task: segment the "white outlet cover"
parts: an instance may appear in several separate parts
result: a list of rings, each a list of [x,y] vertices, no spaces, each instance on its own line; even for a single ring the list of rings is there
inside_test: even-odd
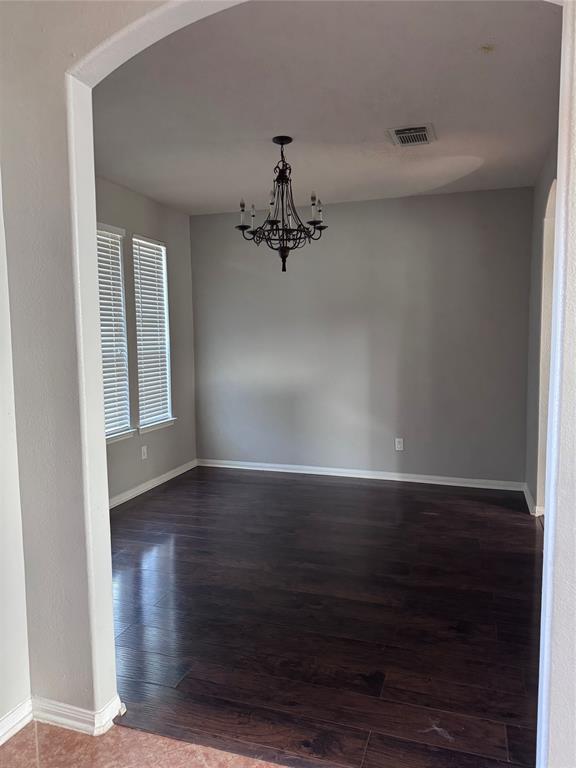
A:
[[[147,446],[142,446],[141,449],[141,458],[144,459],[142,460],[147,459]]]
[[[395,450],[398,451],[403,451],[404,449],[404,442],[403,438],[395,438]]]

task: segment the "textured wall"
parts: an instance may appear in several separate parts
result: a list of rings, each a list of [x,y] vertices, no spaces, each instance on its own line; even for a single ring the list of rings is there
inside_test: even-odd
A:
[[[96,188],[98,222],[126,229],[124,265],[129,353],[132,424],[137,425],[138,403],[133,277],[130,240],[132,234],[147,236],[165,243],[167,247],[168,292],[169,298],[173,413],[177,420],[173,425],[109,444],[107,449],[109,488],[111,498],[159,476],[196,458],[196,442],[194,412],[194,362],[192,296],[189,219],[186,215],[172,210],[134,192],[98,178]],[[149,459],[141,460],[141,445],[147,445]]]
[[[8,300],[8,289],[1,189],[0,190],[0,419],[2,480],[0,484],[0,701],[0,719],[30,699],[30,689],[24,560],[17,452],[10,322]],[[4,734],[0,726],[0,744]]]
[[[289,257],[288,272],[282,275],[276,254],[243,242],[234,228],[235,215],[192,216],[191,225],[196,343],[198,449],[200,458],[312,465],[509,481],[524,480],[527,336],[532,190],[521,189],[398,199],[336,205],[327,209],[329,228],[321,241]],[[394,436],[405,438],[404,453],[394,451]]]

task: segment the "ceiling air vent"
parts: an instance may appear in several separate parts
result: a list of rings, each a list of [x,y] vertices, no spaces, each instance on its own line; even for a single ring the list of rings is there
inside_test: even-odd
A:
[[[395,145],[404,146],[413,146],[430,144],[434,140],[435,136],[433,126],[429,124],[418,126],[393,129],[388,131],[390,138]]]

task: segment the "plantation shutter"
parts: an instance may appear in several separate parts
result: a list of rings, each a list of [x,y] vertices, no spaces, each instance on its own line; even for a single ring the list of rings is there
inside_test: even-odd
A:
[[[139,424],[141,428],[172,420],[169,325],[168,309],[166,253],[165,245],[138,237],[133,237],[133,248],[137,342],[139,406]]]
[[[129,430],[131,426],[130,421],[128,358],[122,258],[122,235],[111,231],[97,229],[97,248],[99,291],[100,323],[106,436],[110,437]]]

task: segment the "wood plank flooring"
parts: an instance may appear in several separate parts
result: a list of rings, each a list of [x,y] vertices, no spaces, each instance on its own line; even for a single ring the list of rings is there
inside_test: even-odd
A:
[[[497,768],[534,765],[543,526],[528,515],[522,495],[515,493],[334,478],[197,468],[113,510],[112,527],[115,611],[119,692],[128,709],[120,724],[291,766],[361,768]]]

